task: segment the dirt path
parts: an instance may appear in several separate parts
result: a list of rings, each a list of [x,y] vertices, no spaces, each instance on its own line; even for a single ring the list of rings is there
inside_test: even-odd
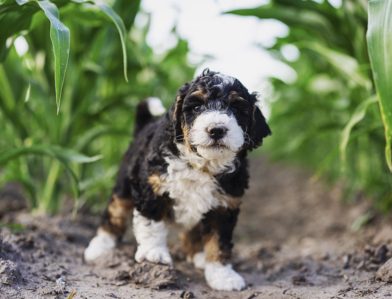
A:
[[[176,242],[176,238],[171,236],[171,248],[175,261],[175,270],[166,267],[147,264],[136,264],[133,260],[135,246],[131,235],[117,250],[94,266],[84,264],[81,257],[84,248],[93,234],[99,218],[88,215],[80,215],[73,222],[68,215],[52,218],[34,218],[23,212],[3,213],[12,206],[5,203],[7,199],[0,195],[0,223],[20,223],[24,226],[18,234],[14,231],[21,228],[14,225],[12,231],[8,228],[0,229],[0,298],[229,298],[312,298],[392,298],[392,284],[376,279],[376,272],[392,255],[392,232],[390,220],[377,217],[362,230],[355,232],[351,229],[352,223],[367,210],[366,202],[360,201],[353,205],[343,204],[338,200],[340,196],[339,188],[330,188],[316,181],[304,172],[294,168],[273,164],[261,158],[251,160],[251,187],[245,198],[236,234],[235,258],[234,265],[244,276],[249,284],[248,288],[241,292],[212,292],[205,284],[202,273],[185,262]],[[387,267],[382,277],[387,280],[390,273]]]

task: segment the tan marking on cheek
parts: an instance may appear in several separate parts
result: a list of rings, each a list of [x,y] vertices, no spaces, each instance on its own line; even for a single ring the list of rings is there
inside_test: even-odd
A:
[[[160,195],[162,194],[161,190],[163,182],[160,176],[156,174],[154,174],[148,177],[148,182],[152,188],[153,192],[158,195]]]
[[[182,130],[184,138],[184,143],[187,148],[191,151],[192,149],[190,142],[190,130],[187,125],[182,125]]]
[[[179,112],[178,110],[181,109],[182,105],[182,100],[180,96],[178,96],[177,95],[174,109],[173,113],[175,118],[177,116]]]

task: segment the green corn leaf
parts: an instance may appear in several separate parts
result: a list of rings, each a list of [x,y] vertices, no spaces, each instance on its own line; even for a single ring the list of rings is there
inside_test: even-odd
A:
[[[363,120],[366,114],[366,112],[368,108],[371,104],[377,103],[377,97],[371,97],[371,98],[361,103],[354,112],[349,121],[345,127],[342,132],[340,144],[340,155],[343,162],[345,162],[346,158],[346,151],[347,147],[351,134],[351,132],[355,125],[356,125]]]
[[[296,5],[295,7],[288,7],[285,5],[274,3],[269,3],[271,4],[263,5],[258,7],[245,9],[238,9],[225,12],[227,14],[233,14],[241,16],[253,16],[262,19],[275,19],[281,21],[291,28],[302,28],[311,32],[328,36],[334,36],[335,33],[328,20],[322,15],[315,11],[302,9]]]
[[[78,138],[78,140],[74,148],[79,151],[83,151],[87,145],[91,143],[96,139],[102,136],[106,135],[110,135],[112,136],[116,135],[123,136],[127,136],[129,139],[129,131],[127,130],[122,130],[107,126],[98,126],[88,130]]]
[[[57,159],[63,162],[68,163],[72,162],[79,163],[89,163],[94,162],[102,158],[98,156],[89,157],[70,149],[64,148],[58,146],[48,145],[33,145],[35,146],[22,147],[11,149],[6,150],[0,153],[0,165],[2,165],[13,159],[17,158],[24,155],[31,155],[29,154],[49,156]]]
[[[23,5],[27,3],[28,3],[29,0],[15,0],[18,4],[19,5]]]
[[[70,49],[70,33],[68,28],[60,21],[59,14],[57,7],[51,2],[47,0],[37,1],[39,6],[43,11],[50,22],[50,36],[52,43],[54,55],[55,63],[55,85],[56,95],[57,113],[59,113],[61,99],[61,95],[67,68]]]
[[[81,4],[91,4],[98,8],[100,10],[112,21],[116,28],[118,32],[120,39],[123,56],[123,63],[124,77],[127,82],[128,82],[127,68],[127,55],[125,37],[126,39],[126,28],[123,21],[119,15],[109,6],[101,0],[72,0],[73,2]]]
[[[386,145],[385,154],[386,152],[386,159],[390,170],[392,171],[392,87],[392,16],[392,1],[388,0],[369,0],[369,14],[367,38],[369,55],[370,57],[374,80],[378,94],[380,109],[385,131]]]
[[[88,157],[70,149],[63,148],[58,146],[46,145],[37,145],[35,146],[23,147],[6,150],[0,153],[0,165],[5,164],[13,159],[26,155],[39,155],[48,156],[57,160],[61,162],[64,167],[71,178],[72,185],[75,197],[78,197],[80,193],[78,176],[76,174],[72,169],[70,165],[71,162],[80,163],[90,163],[99,160],[101,156]]]
[[[6,43],[7,39],[13,36],[19,32],[23,30],[27,30],[30,26],[33,15],[39,10],[36,6],[29,3],[25,4],[21,1],[10,0],[6,0],[0,3],[0,62],[2,62],[6,57],[10,48],[10,46],[7,47]]]
[[[107,184],[107,182],[110,182],[115,175],[116,175],[118,171],[117,167],[112,167],[104,170],[106,171],[102,174],[97,175],[87,179],[83,181],[80,181],[79,186],[80,191],[86,191],[90,190],[96,186],[103,185]]]
[[[358,61],[354,58],[344,53],[334,49],[328,48],[320,44],[312,42],[304,42],[297,45],[302,48],[306,48],[315,52],[325,59],[331,66],[345,77],[354,83],[368,90],[371,88],[371,83],[369,79],[362,73]]]
[[[29,83],[25,94],[24,101],[25,103],[29,101],[31,93],[31,83]]]
[[[127,69],[127,56],[125,40],[126,35],[126,31],[125,26],[122,20],[115,12],[112,8],[103,2],[101,1],[96,1],[95,4],[104,14],[106,14],[116,27],[120,38],[123,55],[124,79],[128,82]]]

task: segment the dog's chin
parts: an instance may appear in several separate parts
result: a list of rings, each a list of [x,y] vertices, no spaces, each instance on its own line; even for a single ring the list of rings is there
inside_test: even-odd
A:
[[[217,144],[216,145],[212,145],[206,146],[200,145],[196,146],[197,153],[202,157],[207,160],[221,160],[230,161],[234,159],[237,153],[231,150],[226,146]]]

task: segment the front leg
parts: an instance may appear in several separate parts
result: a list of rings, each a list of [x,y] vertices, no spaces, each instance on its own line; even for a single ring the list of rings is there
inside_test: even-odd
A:
[[[172,263],[172,259],[169,252],[166,239],[167,237],[167,229],[165,225],[164,221],[156,221],[147,218],[140,214],[140,212],[135,209],[134,210],[133,224],[134,234],[138,245],[135,257],[136,262],[141,262],[145,260],[155,263],[169,264],[170,266]]]
[[[208,213],[203,220],[203,232],[205,263],[205,277],[208,284],[211,288],[218,290],[224,290],[228,291],[244,289],[246,285],[244,280],[232,267],[230,263],[231,253],[233,245],[232,240],[233,231],[238,218],[239,209],[221,208]]]

